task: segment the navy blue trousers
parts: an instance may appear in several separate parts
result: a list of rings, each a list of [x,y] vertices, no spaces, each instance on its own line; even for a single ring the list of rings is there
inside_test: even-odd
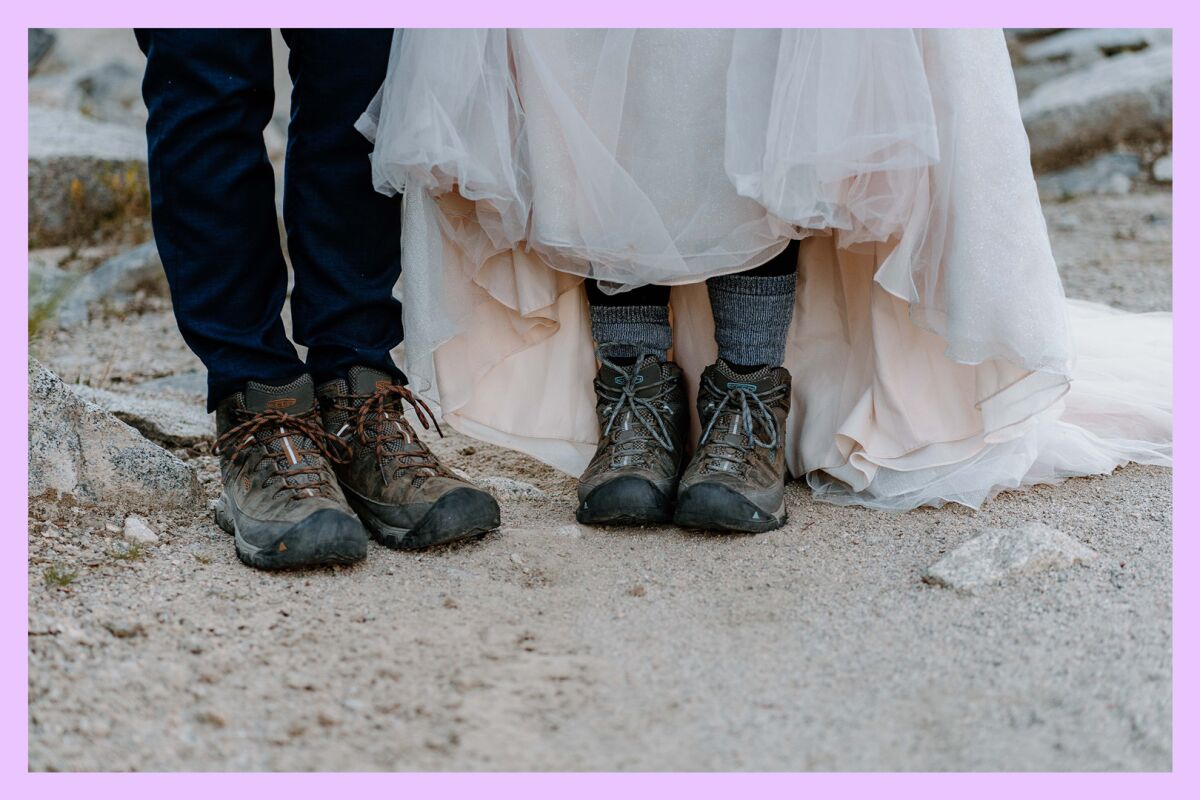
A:
[[[273,173],[262,136],[273,112],[273,66],[269,30],[140,30],[135,33],[148,62],[142,89],[149,112],[147,128],[153,230],[170,287],[177,322],[184,339],[209,370],[209,409],[251,380],[283,384],[308,371],[319,382],[343,376],[350,365],[365,365],[402,377],[388,352],[403,340],[401,309],[391,292],[400,272],[400,202],[373,191],[368,155],[371,145],[352,127],[384,80],[392,35],[390,30],[285,30],[290,53],[288,66],[293,88],[285,167],[284,222],[295,282],[291,300],[294,340],[308,348],[306,364],[286,336],[280,317],[288,279],[276,217]]]

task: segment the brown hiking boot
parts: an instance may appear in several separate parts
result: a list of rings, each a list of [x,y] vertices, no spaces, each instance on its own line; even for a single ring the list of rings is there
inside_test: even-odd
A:
[[[427,430],[433,415],[423,401],[415,397],[409,389],[386,373],[363,367],[351,367],[346,380],[334,380],[321,385],[318,390],[323,410],[325,430],[346,444],[352,457],[335,468],[348,501],[377,540],[391,548],[414,549],[453,541],[500,527],[500,508],[492,496],[447,469],[419,439],[403,412],[406,401]]]
[[[763,532],[780,527],[787,519],[784,497],[786,419],[790,408],[791,378],[784,367],[766,368],[751,376],[738,376],[721,360],[703,371],[697,402],[702,431],[696,451],[681,480],[674,520],[682,527],[750,532]]]
[[[218,437],[213,450],[220,456],[223,487],[215,512],[217,525],[234,535],[237,555],[247,565],[266,570],[353,563],[366,557],[368,536],[340,491],[329,460],[346,457],[345,446],[323,430],[310,376],[306,375],[281,388],[250,381],[244,390],[223,401],[216,410]]]
[[[601,366],[594,383],[602,435],[597,450],[579,482],[577,520],[585,524],[640,524],[666,522],[672,519],[672,508],[683,460],[683,450],[689,419],[685,390],[679,365],[646,355],[630,366],[623,368],[601,354]]]

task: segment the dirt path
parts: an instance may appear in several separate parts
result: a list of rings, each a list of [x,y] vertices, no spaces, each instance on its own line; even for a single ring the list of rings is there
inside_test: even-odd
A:
[[[30,768],[34,770],[716,769],[849,770],[1163,770],[1171,767],[1171,472],[1143,467],[999,497],[981,512],[950,508],[897,515],[813,504],[801,485],[790,485],[791,523],[780,531],[755,537],[696,535],[665,528],[605,531],[574,526],[572,481],[546,467],[453,434],[432,444],[453,465],[476,477],[503,475],[534,485],[541,493],[502,496],[504,527],[478,541],[416,556],[374,546],[363,566],[286,575],[257,574],[234,560],[231,540],[204,515],[151,518],[163,543],[132,552],[119,541],[121,515],[34,506],[30,529]],[[1170,308],[1170,196],[1159,194],[1077,200],[1046,209],[1069,293],[1135,308]],[[33,351],[68,380],[133,382],[194,367],[164,308],[151,305],[142,314],[106,319],[34,343]],[[1093,565],[1020,578],[968,595],[925,585],[918,575],[944,552],[986,527],[1009,527],[1035,520],[1057,527],[1101,553]],[[217,478],[212,457],[191,455],[209,489]]]

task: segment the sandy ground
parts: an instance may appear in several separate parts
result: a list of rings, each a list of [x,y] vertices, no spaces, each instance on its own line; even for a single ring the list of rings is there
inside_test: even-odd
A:
[[[755,537],[690,534],[667,528],[601,530],[574,525],[572,480],[540,464],[453,434],[430,443],[449,463],[476,477],[503,475],[536,485],[545,497],[502,496],[504,527],[480,540],[422,554],[398,553],[374,545],[363,565],[282,575],[253,572],[235,560],[231,540],[204,515],[151,518],[163,543],[131,552],[119,539],[122,514],[33,506],[30,525],[30,769],[35,770],[894,770],[1166,770],[1171,768],[1171,471],[1144,467],[1001,496],[977,513],[959,507],[894,514],[814,504],[803,485],[790,484],[791,521],[784,529]],[[1068,294],[1139,310],[1170,308],[1170,196],[1156,191],[1115,198],[1081,198],[1046,209]],[[143,313],[96,320],[78,331],[37,339],[31,350],[66,378],[115,387],[194,368],[163,303],[148,302]],[[920,570],[982,529],[1034,521],[1058,527],[1102,554],[1093,565],[1019,578],[967,595],[922,584]],[[208,455],[188,456],[215,497],[216,463]],[[45,580],[48,569],[75,577],[61,587]]]

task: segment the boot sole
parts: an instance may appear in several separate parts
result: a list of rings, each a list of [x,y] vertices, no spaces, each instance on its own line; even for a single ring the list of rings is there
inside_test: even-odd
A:
[[[464,487],[450,491],[438,500],[414,527],[406,529],[389,525],[379,518],[349,490],[345,492],[348,501],[358,514],[373,539],[389,548],[399,550],[416,550],[450,543],[486,533],[500,527],[500,509],[493,497],[480,490]]]
[[[777,529],[787,522],[786,506],[782,501],[775,513],[765,512],[731,489],[722,485],[713,483],[701,483],[690,487],[679,495],[674,518],[674,523],[684,528],[745,533],[762,533]]]
[[[576,512],[576,518],[579,523],[591,525],[635,525],[669,523],[672,519],[672,505],[669,499],[650,482],[642,478],[628,476],[617,478],[594,489],[579,505]]]
[[[274,547],[260,548],[247,542],[239,532],[235,515],[229,510],[229,502],[223,492],[214,511],[215,522],[221,529],[234,536],[235,550],[238,558],[249,567],[266,571],[277,571],[336,565],[350,565],[363,560],[367,554],[364,537],[346,530],[336,530],[332,535],[323,531],[316,533],[311,526],[295,526],[281,537]],[[324,512],[317,512],[316,517]]]

